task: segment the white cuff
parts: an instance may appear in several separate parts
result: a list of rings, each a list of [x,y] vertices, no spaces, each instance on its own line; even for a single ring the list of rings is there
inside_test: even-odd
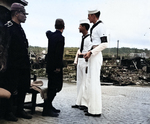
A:
[[[97,54],[103,50],[108,47],[108,43],[100,43],[102,44],[98,44],[100,45],[96,47],[92,50],[91,49],[92,55],[96,55]]]

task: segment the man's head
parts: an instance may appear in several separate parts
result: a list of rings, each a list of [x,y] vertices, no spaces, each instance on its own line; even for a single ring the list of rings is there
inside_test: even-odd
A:
[[[88,31],[89,27],[90,27],[89,22],[88,20],[80,20],[79,31],[83,33],[83,32]]]
[[[19,24],[22,23],[24,23],[26,19],[26,15],[28,15],[28,12],[27,14],[23,5],[19,3],[13,3],[11,6],[11,14],[13,21],[14,21]]]
[[[55,24],[55,29],[61,30],[65,28],[65,24],[63,20],[64,19],[56,19]]]
[[[88,18],[91,24],[92,23],[96,23],[97,19],[98,20],[100,16],[100,11],[97,9],[91,9],[93,10],[88,10]]]

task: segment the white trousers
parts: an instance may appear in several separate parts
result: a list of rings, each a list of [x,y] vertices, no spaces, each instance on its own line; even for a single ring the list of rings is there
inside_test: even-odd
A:
[[[87,88],[88,98],[88,112],[92,114],[101,114],[102,112],[102,102],[101,91],[100,76],[101,67],[103,60],[102,54],[100,51],[99,53],[95,55],[91,55],[90,59],[89,57],[88,74]]]
[[[86,71],[86,66],[88,66],[88,63],[84,61],[86,60],[83,58],[78,58],[77,71],[77,94],[76,105],[82,105],[87,106],[87,91],[86,93],[87,89],[86,87],[87,79],[87,75],[85,71]]]

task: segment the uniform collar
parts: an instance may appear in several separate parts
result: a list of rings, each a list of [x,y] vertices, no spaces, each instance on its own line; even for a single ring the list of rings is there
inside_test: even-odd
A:
[[[103,22],[100,20],[98,19],[95,24],[96,24],[100,21]]]
[[[82,38],[86,37],[88,34],[89,36],[88,32],[85,36],[82,36]]]
[[[15,25],[19,27],[22,27],[20,26],[22,25],[18,24],[12,20],[10,21]]]
[[[60,30],[56,29],[56,32],[58,32],[62,34],[62,32]]]

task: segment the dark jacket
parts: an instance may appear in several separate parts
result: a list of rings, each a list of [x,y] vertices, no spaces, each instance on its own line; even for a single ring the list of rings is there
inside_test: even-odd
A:
[[[65,39],[62,35],[62,33],[58,30],[54,31],[56,32],[47,31],[46,34],[46,35],[48,39],[48,48],[47,61],[46,72],[48,73],[53,72],[56,68],[60,68],[60,70],[63,66],[63,59],[64,45]]]
[[[6,25],[10,33],[10,34],[7,35],[7,37],[10,37],[10,43],[8,51],[8,61],[7,65],[8,67],[6,68],[10,69],[8,68],[14,69],[12,68],[19,69],[29,69],[30,67],[30,63],[28,51],[28,42],[26,38],[26,36],[22,27],[18,24],[12,21],[10,22],[12,22],[11,26],[8,26]]]
[[[23,29],[22,29],[21,25],[19,25],[16,23],[12,21],[11,20],[8,24],[7,22],[5,29],[6,27],[5,38],[7,40],[3,40],[8,43],[9,43],[9,46],[7,50],[8,50],[7,55],[7,67],[5,72],[0,74],[1,82],[0,86],[1,85],[4,88],[8,90],[12,93],[13,92],[17,90],[15,89],[20,89],[25,91],[29,89],[30,83],[30,64],[28,52],[28,42],[26,38],[26,36]]]

